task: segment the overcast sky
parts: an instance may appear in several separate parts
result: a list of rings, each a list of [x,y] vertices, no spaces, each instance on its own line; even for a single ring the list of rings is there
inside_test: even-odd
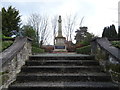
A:
[[[97,35],[101,36],[103,28],[112,24],[115,24],[117,30],[118,24],[118,1],[120,0],[18,0],[2,0],[0,6],[5,7],[7,7],[11,5],[20,11],[20,13],[22,16],[22,22],[25,23],[27,19],[28,16],[33,13],[39,13],[46,14],[51,17],[55,15],[62,15],[60,16],[65,17],[66,14],[77,15],[79,22],[79,24],[81,19],[84,15],[84,19],[82,25],[82,26],[86,26],[88,27],[88,31],[94,33],[96,35]],[[77,27],[76,28],[77,30]]]

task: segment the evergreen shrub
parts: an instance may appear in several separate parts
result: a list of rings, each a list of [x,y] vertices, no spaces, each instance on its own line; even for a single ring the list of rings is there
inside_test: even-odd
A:
[[[76,52],[80,54],[90,54],[91,52],[91,45],[87,45],[89,46],[86,46],[79,48],[76,49]]]
[[[112,41],[112,45],[115,47],[119,48],[120,50],[120,41]]]
[[[38,53],[36,54],[40,53],[44,53],[44,49],[43,49],[36,47],[32,47],[32,53],[34,54]]]

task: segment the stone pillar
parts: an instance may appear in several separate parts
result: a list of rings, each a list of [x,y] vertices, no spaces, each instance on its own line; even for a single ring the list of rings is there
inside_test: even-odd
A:
[[[63,37],[62,34],[62,23],[61,16],[59,16],[58,25],[58,37]]]

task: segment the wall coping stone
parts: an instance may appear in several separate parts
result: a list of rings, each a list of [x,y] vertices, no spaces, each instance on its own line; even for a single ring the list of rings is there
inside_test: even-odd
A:
[[[16,38],[13,44],[8,48],[2,52],[0,54],[0,64],[1,62],[3,67],[5,64],[13,59],[16,54],[17,56],[18,51],[19,53],[20,51],[24,46],[28,39],[28,41],[33,41],[29,38],[25,37],[16,37]]]
[[[108,40],[107,38],[97,38],[92,41],[93,43],[95,41],[99,46],[110,54],[115,58],[116,58],[119,63],[120,61],[120,49],[117,48],[113,46],[112,45]]]

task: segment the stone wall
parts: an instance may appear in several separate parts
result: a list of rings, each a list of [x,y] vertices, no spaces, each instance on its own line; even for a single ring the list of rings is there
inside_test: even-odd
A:
[[[97,38],[93,40],[91,44],[92,47],[91,52],[91,53],[95,55],[99,53],[97,52],[100,51],[101,55],[103,52],[106,56],[108,60],[109,58],[109,61],[111,57],[115,59],[116,61],[116,62],[120,63],[120,49],[117,48],[112,46],[112,45],[108,40],[107,38]]]
[[[94,56],[95,55],[96,60],[98,60],[102,68],[102,70],[110,74],[113,81],[114,82],[118,84],[120,84],[120,49],[117,48],[112,46],[110,42],[109,42],[107,38],[96,38],[95,40],[94,38],[91,44],[92,47],[91,52]]]
[[[9,84],[13,82],[16,78],[17,73],[19,73],[21,69],[21,68],[25,63],[26,59],[27,61],[29,57],[30,54],[31,56],[31,47],[32,49],[31,44],[31,40],[27,38],[23,37],[25,38],[16,38],[16,39],[13,45],[9,48],[1,53],[0,55],[2,55],[0,59],[1,59],[0,62],[2,59],[2,68],[0,74],[0,76],[1,80],[0,78],[1,83],[0,81],[1,86],[0,89],[2,88],[6,88],[10,85]]]

